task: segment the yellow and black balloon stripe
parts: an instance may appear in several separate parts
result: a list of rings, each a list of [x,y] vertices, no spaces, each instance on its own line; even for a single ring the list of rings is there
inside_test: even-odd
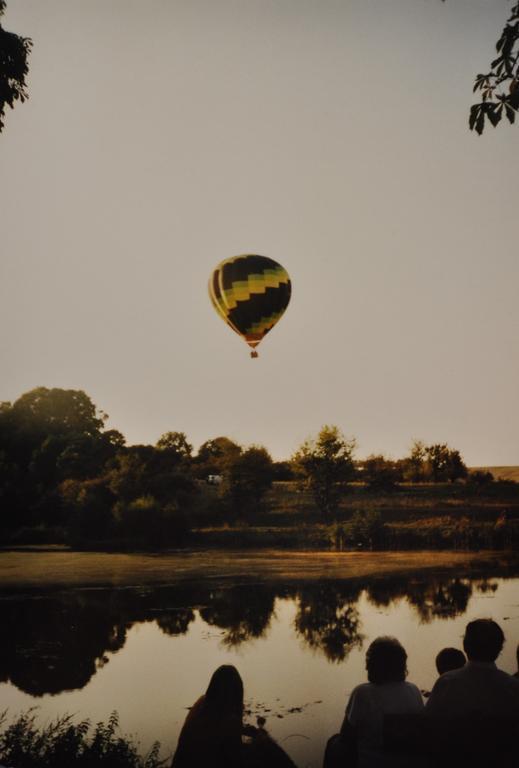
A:
[[[255,347],[277,322],[285,311],[291,297],[291,283],[287,272],[280,264],[267,257],[256,255],[242,255],[222,261],[214,271],[209,282],[209,295],[216,310],[233,330],[243,337],[251,347]]]

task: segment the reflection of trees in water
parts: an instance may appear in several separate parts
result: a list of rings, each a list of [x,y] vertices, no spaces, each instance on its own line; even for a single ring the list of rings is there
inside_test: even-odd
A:
[[[473,590],[493,594],[499,585],[486,573],[473,579],[435,575],[380,578],[370,582],[310,582],[288,588],[283,584],[258,584],[213,588],[204,584],[139,589],[105,590],[85,590],[35,597],[0,599],[0,681],[10,681],[18,688],[34,696],[82,688],[109,659],[109,654],[119,651],[124,645],[128,631],[135,623],[156,622],[161,631],[172,637],[185,634],[194,620],[196,608],[207,624],[224,629],[223,643],[231,647],[266,635],[272,619],[276,597],[290,597],[296,602],[295,629],[309,648],[321,650],[332,661],[342,661],[352,648],[360,646],[363,641],[357,604],[360,592],[364,589],[370,602],[376,606],[388,606],[396,600],[407,599],[424,622],[453,617],[464,613]]]
[[[156,621],[159,627],[166,635],[173,636],[181,635],[186,633],[189,627],[189,625],[195,618],[194,611],[190,608],[180,609],[172,610],[158,617]]]
[[[431,584],[411,582],[409,586],[408,601],[417,611],[422,621],[428,623],[437,618],[453,618],[466,612],[468,602],[472,594],[472,586],[467,580],[453,579],[447,582],[441,583],[435,582]]]
[[[422,622],[429,623],[434,619],[452,618],[465,613],[469,600],[473,593],[473,588],[484,590],[487,581],[483,580],[473,584],[469,579],[441,577],[434,577],[430,579],[418,580],[414,578],[406,580],[401,578],[376,581],[370,584],[366,591],[370,602],[376,606],[385,607],[398,600],[405,599],[415,608]]]
[[[269,627],[274,610],[274,603],[276,596],[276,587],[267,587],[263,585],[255,585],[251,587],[239,587],[219,590],[210,594],[209,604],[200,609],[200,615],[207,624],[226,630],[223,640],[224,645],[235,646],[254,638],[262,637]]]
[[[128,631],[135,623],[155,621],[163,632],[169,635],[184,634],[195,617],[192,608],[165,607],[179,599],[192,599],[184,592],[176,590],[173,595],[164,590],[133,591],[129,590],[83,590],[70,593],[34,598],[0,600],[0,681],[10,681],[18,688],[34,696],[83,688],[98,670],[110,661],[107,654],[119,651],[124,645]]]
[[[386,579],[381,579],[371,582],[366,588],[366,594],[370,603],[377,607],[387,607],[393,603],[402,600],[405,596],[406,592],[407,582],[399,578],[390,578]]]
[[[352,649],[362,645],[363,638],[360,632],[360,618],[355,604],[358,600],[361,587],[346,587],[331,583],[319,583],[303,587],[298,594],[298,611],[295,618],[295,629],[311,648],[321,650],[330,661],[343,661]]]
[[[126,626],[120,623],[111,606],[98,599],[87,599],[77,595],[47,599],[2,601],[0,609],[2,629],[0,636],[0,679],[4,681],[10,680],[16,687],[34,696],[84,687],[96,671],[96,666],[101,666],[106,660],[106,653],[116,651],[124,645],[126,634]]]

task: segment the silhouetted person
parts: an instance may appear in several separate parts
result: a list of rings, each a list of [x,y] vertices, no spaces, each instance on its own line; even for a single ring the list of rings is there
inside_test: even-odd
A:
[[[451,647],[446,647],[439,652],[436,657],[435,662],[438,673],[440,675],[453,670],[462,668],[466,662],[466,658],[463,652],[459,649]]]
[[[495,662],[501,651],[504,643],[504,635],[498,624],[490,619],[479,619],[469,623],[466,628],[463,645],[469,661],[462,668],[442,674],[436,682],[426,705],[428,713],[447,718],[452,718],[474,712],[492,717],[508,717],[519,716],[519,681],[496,667]]]
[[[391,714],[411,714],[423,711],[423,702],[419,689],[413,684],[405,681],[407,673],[407,653],[398,640],[391,637],[379,637],[372,642],[366,653],[366,666],[369,682],[357,686],[350,695],[339,739],[332,737],[327,748],[324,764],[325,768],[355,764],[358,768],[383,768],[388,765],[394,768],[410,765],[417,766],[416,759],[409,761],[405,757],[387,756],[383,749],[384,717]]]
[[[235,666],[225,665],[218,668],[212,676],[206,693],[199,698],[189,711],[179,736],[178,745],[171,764],[175,768],[210,765],[221,766],[240,766],[242,745],[243,685],[241,678]]]
[[[269,736],[265,731],[243,723],[243,683],[237,669],[230,665],[222,665],[213,674],[206,692],[195,703],[187,716],[180,733],[177,748],[172,761],[172,768],[235,768],[271,766],[275,768],[293,768],[294,764],[283,751]],[[242,741],[243,734],[251,738],[247,744]]]
[[[517,670],[514,675],[515,678],[519,678],[519,643],[516,650],[517,669]]]

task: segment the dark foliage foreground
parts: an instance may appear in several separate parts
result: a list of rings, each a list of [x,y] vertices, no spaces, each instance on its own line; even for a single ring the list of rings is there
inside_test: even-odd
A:
[[[128,739],[117,734],[119,724],[117,713],[113,712],[107,723],[99,722],[92,731],[90,721],[84,720],[75,724],[70,716],[65,716],[44,727],[36,726],[36,715],[33,708],[23,713],[11,725],[6,725],[6,712],[2,713],[0,720],[0,763],[11,768],[122,768],[160,768],[167,761],[159,759],[159,743],[155,742],[149,753],[143,757],[138,754],[137,747]]]

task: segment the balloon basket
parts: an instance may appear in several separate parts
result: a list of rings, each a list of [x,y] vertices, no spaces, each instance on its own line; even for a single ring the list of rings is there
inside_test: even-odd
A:
[[[258,358],[258,352],[256,350],[252,350],[250,354],[250,357],[253,358]]]

